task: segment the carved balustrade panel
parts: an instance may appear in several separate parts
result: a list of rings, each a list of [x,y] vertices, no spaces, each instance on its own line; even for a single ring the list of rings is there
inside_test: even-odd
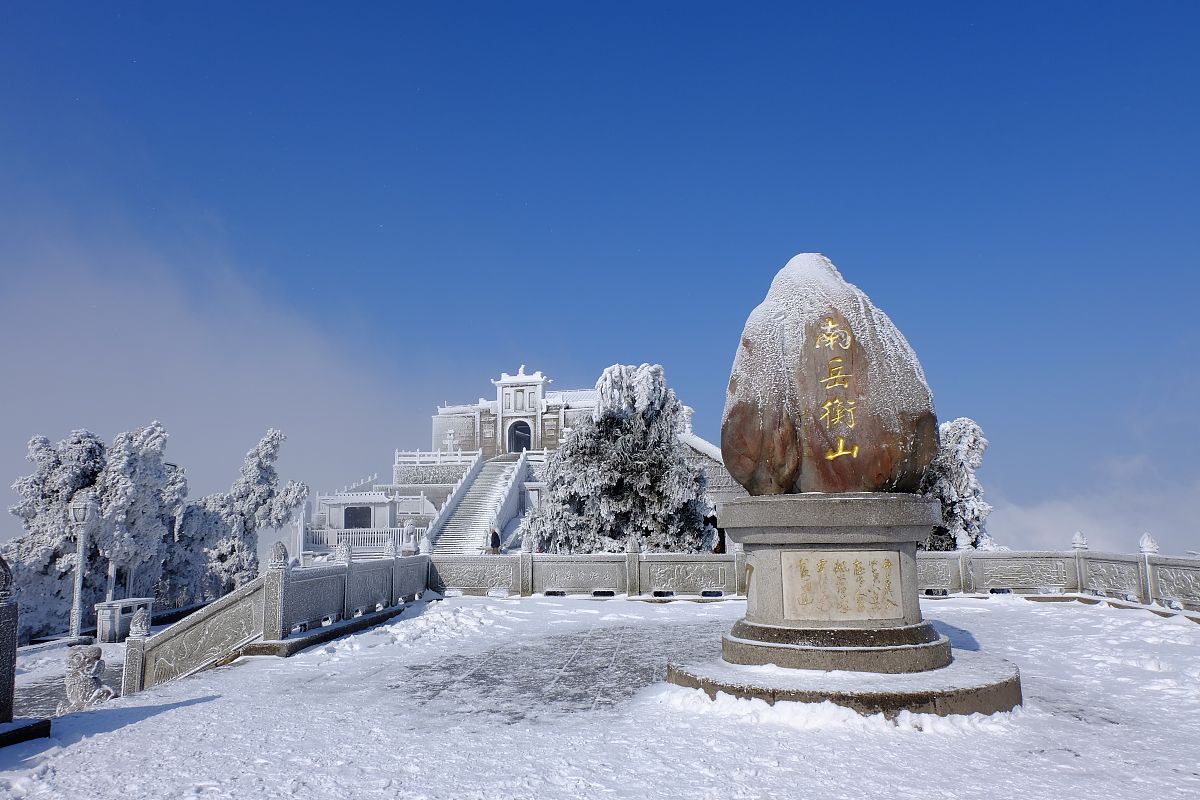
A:
[[[434,566],[442,587],[460,589],[466,592],[484,592],[494,589],[520,590],[519,557],[513,556],[477,556],[479,557],[434,558]]]
[[[972,564],[976,590],[997,589],[1012,589],[1069,588],[1075,583],[1073,560],[1064,557],[1042,556],[1022,556],[982,557],[978,554],[972,554]]]
[[[594,557],[579,556],[566,558],[533,558],[533,592],[543,592],[547,590],[579,591],[610,590],[623,593],[626,588],[625,556],[600,556]]]
[[[696,558],[685,560],[674,558],[661,560],[649,555],[641,564],[641,585],[643,593],[651,593],[655,591],[672,591],[679,594],[698,594],[707,590],[717,590],[729,594],[736,594],[733,559],[704,559]]]
[[[420,595],[428,586],[429,562],[428,556],[414,556],[399,559],[396,571],[396,583],[394,591],[397,599],[405,597]]]
[[[260,577],[253,591],[242,594],[242,589],[229,596],[233,601],[215,610],[211,606],[163,632],[164,639],[153,637],[147,641],[143,667],[144,673],[143,689],[195,672],[232,653],[239,647],[262,634],[264,602],[264,594]]]
[[[351,571],[349,608],[353,610],[362,609],[372,610],[378,605],[388,606],[391,601],[392,559],[387,559],[363,563],[355,563]]]
[[[1163,565],[1155,563],[1152,567],[1154,578],[1156,600],[1173,600],[1192,608],[1200,606],[1200,567],[1176,565]]]
[[[294,570],[284,584],[283,627],[285,634],[298,624],[318,624],[327,617],[336,620],[342,616],[345,596],[345,569],[344,564],[316,569]]]
[[[931,557],[918,554],[917,561],[917,574],[918,590],[935,589],[953,590],[960,589],[959,582],[959,561],[957,556],[953,558]]]
[[[1084,578],[1086,589],[1120,597],[1138,597],[1140,593],[1140,580],[1138,564],[1134,561],[1121,561],[1106,559],[1089,558],[1085,561]]]

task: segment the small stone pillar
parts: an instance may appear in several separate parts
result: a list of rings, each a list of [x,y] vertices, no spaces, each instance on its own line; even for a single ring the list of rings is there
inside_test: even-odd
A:
[[[271,558],[268,562],[264,580],[263,639],[267,641],[277,641],[285,638],[290,631],[284,629],[284,621],[283,614],[287,581],[290,570],[289,554],[283,542],[278,540],[273,546]]]
[[[640,564],[641,558],[641,545],[636,536],[630,535],[627,540],[625,557],[626,575],[626,594],[631,597],[642,593]]]
[[[18,635],[19,612],[17,604],[11,598],[12,576],[6,562],[0,556],[0,724],[9,723],[13,721],[13,706],[15,687],[15,675]]]
[[[146,641],[150,633],[151,618],[147,609],[139,609],[133,616],[126,641],[126,651],[122,677],[121,695],[131,695],[143,689],[144,673],[144,665]]]
[[[14,719],[15,674],[19,625],[19,607],[11,597],[13,580],[11,572],[5,560],[0,556],[0,747],[51,735],[51,723],[50,719]]]

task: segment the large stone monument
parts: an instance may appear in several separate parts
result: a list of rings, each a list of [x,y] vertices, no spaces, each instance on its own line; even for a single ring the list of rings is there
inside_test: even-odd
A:
[[[776,275],[765,300],[749,316],[737,351],[728,388],[721,441],[725,466],[752,496],[723,504],[718,525],[746,551],[747,614],[723,637],[721,662],[669,666],[668,680],[681,685],[763,699],[829,700],[870,713],[894,714],[903,709],[944,714],[1010,710],[1021,702],[1019,674],[1013,665],[978,653],[952,653],[949,640],[922,618],[917,589],[916,547],[941,520],[939,504],[916,493],[938,447],[938,428],[930,390],[912,348],[890,319],[820,254],[800,254]]]

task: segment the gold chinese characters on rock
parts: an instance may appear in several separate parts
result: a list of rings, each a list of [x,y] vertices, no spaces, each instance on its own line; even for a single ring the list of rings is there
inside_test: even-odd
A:
[[[848,366],[843,355],[835,355],[839,351],[849,351],[853,341],[853,333],[831,317],[826,317],[819,327],[815,345],[818,350],[826,348],[831,351],[826,367],[826,375],[819,380],[824,390],[824,401],[820,407],[822,411],[819,419],[831,436],[836,436],[837,446],[826,449],[823,457],[829,461],[846,456],[857,459],[860,446],[848,441],[856,424],[857,401],[851,398],[851,380],[854,376],[847,371]]]
[[[854,620],[902,618],[900,566],[899,553],[895,551],[864,551],[830,550],[826,551],[782,551],[781,557],[784,610],[784,618],[798,620]]]

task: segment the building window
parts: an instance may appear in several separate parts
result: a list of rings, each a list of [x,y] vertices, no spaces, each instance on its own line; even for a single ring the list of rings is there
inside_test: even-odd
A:
[[[516,392],[516,401],[515,406],[516,410],[524,410],[524,390],[518,389]]]
[[[344,512],[344,527],[348,529],[368,529],[372,527],[372,511],[370,506],[347,506]]]
[[[504,406],[505,410],[512,410],[512,397],[511,392],[505,392],[504,399]]]

